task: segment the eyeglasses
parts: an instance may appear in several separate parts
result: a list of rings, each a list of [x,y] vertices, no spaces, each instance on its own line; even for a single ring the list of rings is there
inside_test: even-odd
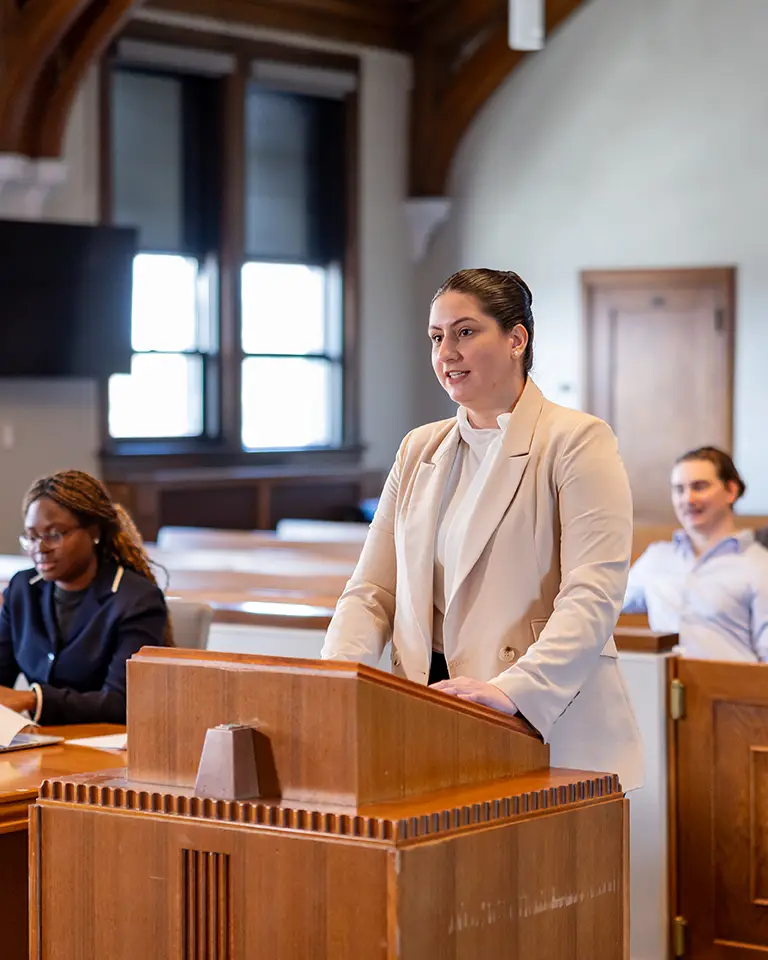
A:
[[[61,545],[65,538],[82,527],[76,526],[64,531],[54,531],[36,536],[29,536],[23,535],[19,536],[19,542],[23,550],[28,553],[33,552],[41,544],[48,548],[55,548]]]

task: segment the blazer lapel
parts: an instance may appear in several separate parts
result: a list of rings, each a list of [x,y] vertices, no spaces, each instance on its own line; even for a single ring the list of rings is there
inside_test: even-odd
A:
[[[452,604],[460,588],[480,557],[513,501],[529,461],[529,455],[535,429],[543,404],[543,396],[530,378],[517,404],[509,416],[499,448],[491,455],[493,459],[479,479],[479,487],[470,487],[470,494],[455,534],[456,563],[446,607],[445,618],[448,622]]]
[[[431,646],[434,599],[434,571],[437,524],[444,492],[457,450],[459,439],[458,426],[454,423],[432,456],[419,464],[408,501],[406,521],[403,525],[404,535],[404,565],[403,578],[406,584],[415,622],[426,646]]]

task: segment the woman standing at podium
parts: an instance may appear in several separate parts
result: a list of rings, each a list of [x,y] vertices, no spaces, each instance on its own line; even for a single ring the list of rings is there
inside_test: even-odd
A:
[[[105,722],[122,724],[126,722],[126,660],[143,646],[161,646],[172,643],[165,600],[154,579],[141,539],[127,512],[112,501],[102,483],[82,471],[63,471],[37,481],[26,494],[23,506],[25,531],[19,541],[34,561],[35,569],[16,573],[5,592],[0,618],[0,703],[20,712],[28,710],[32,719],[46,725]],[[31,685],[30,691],[10,689],[21,672]]]
[[[640,737],[619,667],[612,635],[624,597],[632,541],[632,505],[627,477],[611,429],[598,418],[548,402],[531,379],[534,326],[531,291],[516,273],[483,269],[454,273],[433,298],[429,320],[433,368],[439,382],[458,407],[457,417],[416,428],[404,438],[389,476],[357,566],[338,603],[323,646],[323,658],[377,661],[391,638],[394,674],[519,717],[550,743],[552,765],[619,773],[625,791],[639,785],[643,773]]]

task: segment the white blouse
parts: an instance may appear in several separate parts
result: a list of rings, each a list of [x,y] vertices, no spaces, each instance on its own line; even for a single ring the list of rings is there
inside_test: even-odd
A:
[[[472,504],[483,485],[486,473],[493,460],[493,453],[499,449],[510,414],[506,413],[497,417],[498,427],[478,429],[470,424],[465,408],[458,407],[457,418],[460,439],[446,485],[438,518],[435,548],[434,579],[434,608],[432,644],[434,650],[443,652],[443,637],[442,626],[448,598],[451,593],[458,548],[458,534],[461,530],[465,504]]]

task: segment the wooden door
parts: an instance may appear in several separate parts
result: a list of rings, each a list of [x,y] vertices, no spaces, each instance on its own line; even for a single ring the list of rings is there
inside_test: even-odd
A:
[[[711,662],[679,659],[670,662],[684,693],[684,716],[671,723],[670,771],[672,875],[672,911],[685,922],[679,945],[686,960],[735,960],[764,957],[768,954],[768,665]]]
[[[586,408],[610,423],[616,433],[632,486],[636,519],[647,523],[670,521],[673,516],[670,501],[670,470],[677,456],[700,445],[716,445],[730,452],[732,437],[733,300],[734,272],[728,268],[703,270],[613,271],[586,273],[582,275],[586,342]]]

